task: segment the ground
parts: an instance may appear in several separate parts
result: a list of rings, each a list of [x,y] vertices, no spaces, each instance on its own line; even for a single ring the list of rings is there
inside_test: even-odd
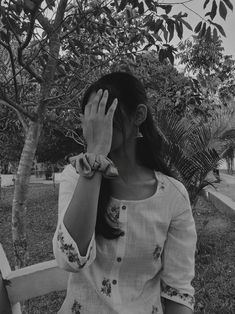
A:
[[[220,212],[202,198],[200,198],[195,208],[194,215],[197,229],[198,239],[196,257],[195,277],[193,283],[195,290],[196,303],[195,314],[235,314],[235,242],[235,221]],[[28,241],[30,256],[30,260],[29,264],[33,264],[44,261],[50,260],[54,258],[52,248],[52,238],[56,227],[57,217],[58,185],[30,184],[29,199],[27,209],[27,219]],[[11,266],[13,270],[14,261],[12,252],[11,229],[11,203],[13,192],[13,187],[5,187],[2,192],[2,204],[0,208],[0,234],[1,242],[5,250]],[[29,301],[29,314],[55,314],[59,309],[63,301],[66,291],[58,293],[51,293],[45,296],[36,298]]]

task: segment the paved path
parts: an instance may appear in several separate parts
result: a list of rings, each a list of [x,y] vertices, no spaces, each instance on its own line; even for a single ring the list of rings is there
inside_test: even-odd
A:
[[[10,174],[8,175],[1,175],[1,185],[2,187],[11,186],[14,184],[13,179],[14,179],[14,175]],[[45,184],[53,184],[53,180],[47,180],[43,177],[38,177],[38,178],[33,175],[30,178],[30,183]],[[60,173],[56,173],[55,176],[55,183],[58,183],[59,181]]]
[[[213,183],[216,188],[217,191],[229,197],[234,201],[235,201],[235,177],[233,176],[221,173],[220,176],[222,180],[220,183]]]

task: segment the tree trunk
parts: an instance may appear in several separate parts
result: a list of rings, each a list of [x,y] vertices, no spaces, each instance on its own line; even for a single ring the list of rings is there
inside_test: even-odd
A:
[[[15,180],[15,184],[13,201],[12,208],[12,228],[13,244],[15,260],[15,269],[18,269],[27,266],[29,256],[27,248],[26,229],[26,209],[27,211],[26,202],[28,189],[32,166],[39,138],[41,129],[41,125],[37,122],[31,122],[27,133],[25,142],[23,150],[21,156]]]

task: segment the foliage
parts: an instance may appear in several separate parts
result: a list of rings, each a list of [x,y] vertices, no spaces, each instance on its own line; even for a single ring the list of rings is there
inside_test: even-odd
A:
[[[158,53],[154,51],[140,53],[134,62],[126,58],[121,60],[119,64],[114,64],[114,69],[122,69],[131,72],[143,82],[148,94],[149,103],[154,106],[156,110],[162,111],[173,112],[180,117],[187,117],[191,118],[195,116],[203,115],[203,108],[201,105],[201,96],[197,80],[186,76],[180,72],[166,60],[162,62],[159,61]]]
[[[233,112],[233,104],[235,97],[235,61],[232,56],[224,55],[224,50],[221,39],[218,37],[210,39],[203,38],[196,36],[194,36],[192,41],[188,40],[181,44],[178,56],[180,60],[180,63],[185,65],[185,71],[191,75],[196,74],[196,77],[200,85],[200,90],[203,106],[203,107],[207,108],[207,116],[211,117],[215,111],[220,111],[229,108]]]
[[[20,156],[21,150],[22,152],[24,134],[23,133],[22,127],[18,119],[17,115],[8,108],[6,107],[0,108],[0,160],[3,165],[9,162],[18,160]]]
[[[181,119],[174,114],[167,114],[162,112],[158,112],[156,118],[156,125],[159,133],[163,141],[162,157],[168,166],[171,168],[177,179],[181,181],[186,187],[189,192],[191,202],[195,204],[201,190],[210,183],[206,178],[209,172],[213,170],[224,156],[230,147],[231,139],[235,141],[234,136],[225,136],[225,131],[227,127],[227,124],[231,116],[229,114],[222,116],[224,117],[219,116],[212,122],[206,124],[196,120]]]

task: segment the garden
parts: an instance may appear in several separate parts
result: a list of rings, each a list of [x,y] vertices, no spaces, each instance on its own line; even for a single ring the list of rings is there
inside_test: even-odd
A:
[[[226,23],[234,12],[231,0],[179,1],[84,0],[80,1],[54,0],[27,1],[7,0],[0,4],[0,183],[2,174],[11,173],[14,178],[13,185],[6,187],[0,184],[0,241],[6,253],[12,270],[54,259],[52,248],[52,238],[56,227],[58,206],[58,182],[36,183],[31,181],[32,171],[40,165],[47,165],[45,171],[48,182],[52,177],[52,170],[56,167],[63,169],[70,157],[86,149],[86,142],[82,134],[81,119],[81,100],[88,86],[103,75],[115,71],[123,71],[135,75],[144,85],[155,126],[162,144],[160,156],[166,165],[185,186],[189,194],[197,229],[198,237],[196,257],[196,275],[193,283],[196,293],[195,314],[235,314],[235,270],[234,261],[235,221],[205,199],[202,192],[212,184],[207,174],[218,172],[223,161],[227,166],[226,173],[232,178],[234,171],[235,131],[235,56],[228,54],[224,46]],[[67,292],[61,291],[22,302],[24,314],[57,313]],[[219,180],[213,185],[218,191],[234,200],[234,186]]]

